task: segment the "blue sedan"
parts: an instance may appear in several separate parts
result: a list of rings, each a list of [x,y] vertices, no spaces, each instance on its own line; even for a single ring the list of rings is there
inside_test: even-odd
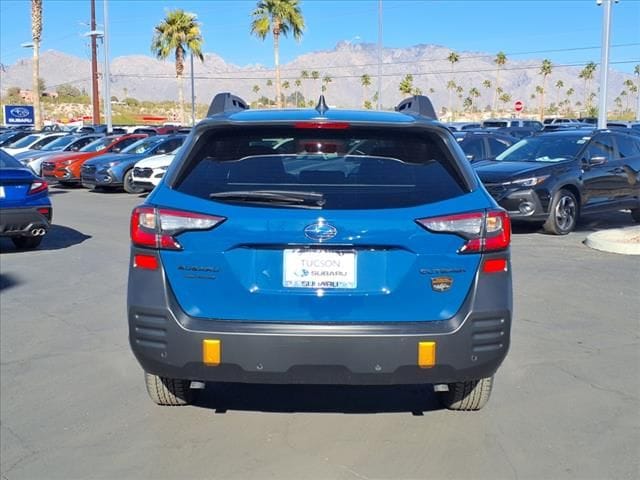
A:
[[[0,149],[0,236],[10,238],[18,249],[33,249],[38,247],[50,226],[52,218],[52,206],[48,194],[48,187],[46,182],[40,178],[14,158]]]
[[[151,156],[170,152],[181,146],[187,135],[162,135],[142,139],[118,153],[103,155],[90,160],[84,163],[81,174],[82,185],[88,188],[111,188],[115,187],[122,188],[129,193],[141,193],[145,191],[138,187],[134,186],[132,179],[133,167],[139,160]]]

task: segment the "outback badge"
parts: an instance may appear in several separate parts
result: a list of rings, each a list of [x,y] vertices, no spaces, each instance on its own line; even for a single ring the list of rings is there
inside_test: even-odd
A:
[[[441,276],[439,277],[435,277],[431,278],[431,285],[433,290],[437,292],[444,292],[450,289],[453,283],[453,278],[446,276]]]

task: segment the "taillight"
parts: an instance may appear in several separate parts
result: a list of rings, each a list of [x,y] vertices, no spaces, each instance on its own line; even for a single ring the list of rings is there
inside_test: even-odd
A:
[[[467,241],[458,253],[478,253],[503,250],[509,247],[511,234],[510,221],[507,212],[496,210],[491,210],[429,218],[417,219],[417,223],[433,233],[446,233],[458,235]]]
[[[48,185],[46,181],[38,179],[32,183],[28,192],[29,195],[31,195],[39,193],[47,190],[48,189]]]
[[[337,130],[348,129],[351,125],[347,122],[308,121],[303,121],[301,122],[297,122],[294,124],[294,128],[299,129],[320,129]]]
[[[211,229],[223,222],[226,218],[178,210],[141,206],[134,209],[131,218],[131,240],[135,246],[159,249],[179,250],[183,248],[175,237],[181,233],[188,231]]]

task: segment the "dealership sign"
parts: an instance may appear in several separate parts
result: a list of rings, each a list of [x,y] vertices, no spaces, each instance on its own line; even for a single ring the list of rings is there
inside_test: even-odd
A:
[[[4,105],[4,117],[6,125],[34,125],[35,123],[34,107],[30,105]]]

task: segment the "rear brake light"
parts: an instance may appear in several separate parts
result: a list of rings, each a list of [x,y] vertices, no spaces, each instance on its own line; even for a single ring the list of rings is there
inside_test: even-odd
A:
[[[28,194],[32,195],[38,193],[45,191],[48,189],[48,185],[46,181],[38,179],[31,184]]]
[[[475,212],[415,220],[424,228],[434,233],[448,233],[457,235],[467,240],[458,253],[476,253],[503,250],[509,247],[511,234],[510,219],[506,212],[498,210]]]
[[[330,129],[334,130],[341,129],[347,129],[350,127],[350,123],[346,122],[330,122],[306,121],[304,122],[297,122],[294,124],[294,128],[299,129]]]
[[[132,213],[130,229],[132,242],[135,246],[160,249],[179,250],[183,248],[175,237],[181,233],[188,231],[212,229],[224,221],[224,217],[215,216],[177,210],[142,206],[135,208]]]

